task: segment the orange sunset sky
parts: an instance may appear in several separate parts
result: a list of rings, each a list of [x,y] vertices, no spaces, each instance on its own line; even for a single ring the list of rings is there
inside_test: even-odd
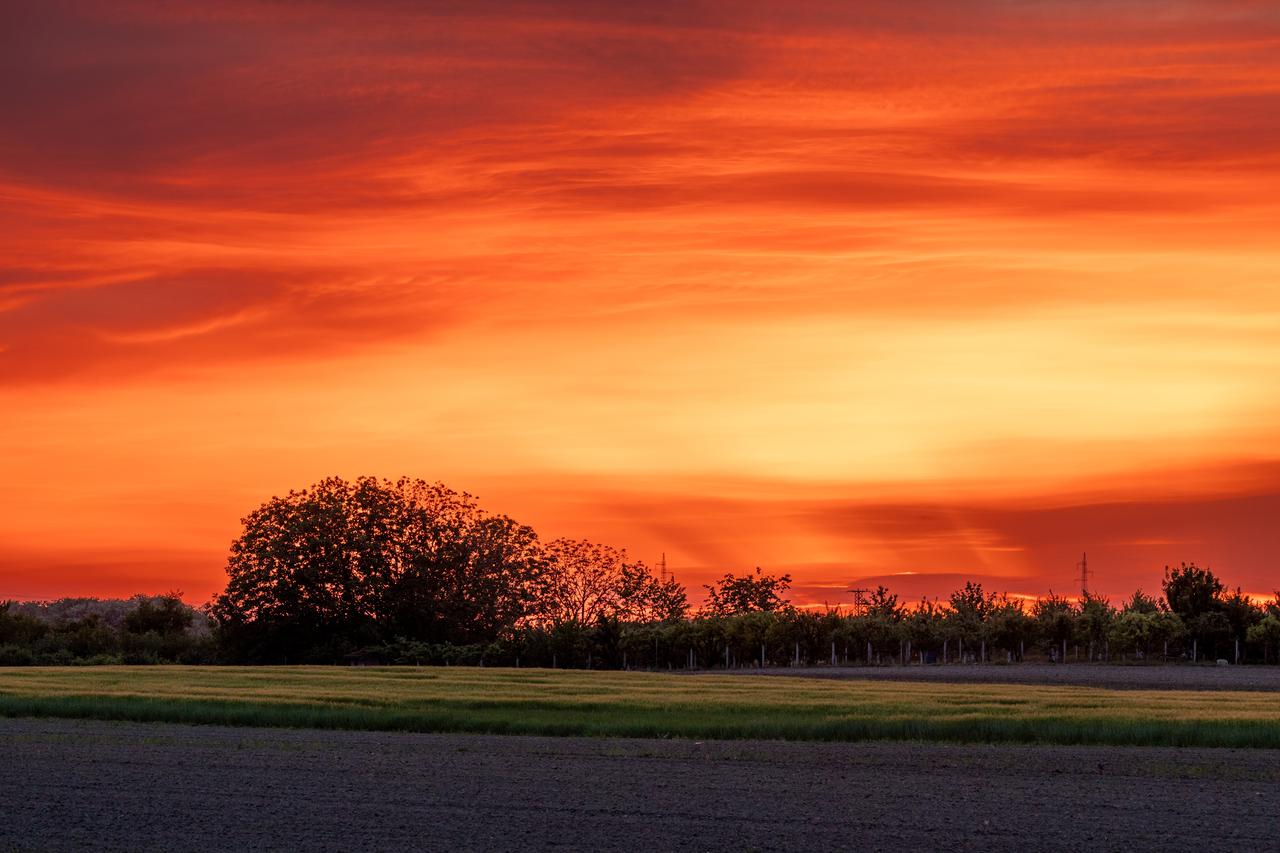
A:
[[[1274,2],[994,2],[438,2],[107,2],[44,0],[0,5],[0,599],[181,591],[196,603],[222,588],[224,556],[244,514],[267,498],[332,474],[437,478],[551,537],[595,538],[653,563],[661,555],[691,588],[728,570],[791,571],[798,602],[847,601],[851,581],[886,582],[906,597],[947,594],[964,576],[1011,593],[1075,592],[1075,563],[1086,549],[1102,593],[1157,589],[1164,564],[1195,560],[1257,594],[1280,585],[1280,9]]]

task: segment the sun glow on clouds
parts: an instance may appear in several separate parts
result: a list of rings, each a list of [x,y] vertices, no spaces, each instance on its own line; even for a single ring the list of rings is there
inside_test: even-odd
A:
[[[1280,170],[1280,22],[1264,3],[867,5],[648,4],[643,8],[483,3],[456,8],[243,1],[210,8],[58,1],[4,12],[0,104],[0,442],[0,597],[181,587],[199,599],[220,585],[222,556],[242,514],[267,496],[335,472],[439,477],[553,536],[589,536],[669,559],[691,583],[758,564],[794,573],[800,598],[819,602],[852,578],[910,578],[910,594],[941,594],[962,574],[1020,594],[1070,588],[1070,565],[1086,547],[1108,592],[1155,586],[1165,562],[1206,560],[1249,590],[1274,586],[1280,312],[1274,238]]]

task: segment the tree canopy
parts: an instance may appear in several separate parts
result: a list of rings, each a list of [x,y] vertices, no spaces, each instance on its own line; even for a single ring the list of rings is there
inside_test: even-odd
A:
[[[683,586],[673,579],[656,579],[643,563],[627,559],[626,552],[583,540],[540,541],[533,529],[508,517],[484,512],[474,497],[439,484],[404,478],[394,482],[364,476],[350,482],[334,476],[305,489],[270,499],[243,519],[243,532],[230,548],[227,589],[211,604],[225,643],[235,658],[253,660],[338,660],[372,647],[395,648],[413,660],[431,645],[476,646],[505,639],[527,625],[594,627],[604,620],[664,620],[684,618],[688,605]]]
[[[532,529],[507,517],[484,513],[472,496],[420,480],[403,479],[393,482],[364,476],[351,483],[336,477],[268,501],[243,520],[244,530],[230,550],[227,590],[214,601],[212,612],[243,654],[250,658],[331,659],[365,645],[402,636],[430,642],[473,643],[492,639],[534,613],[547,581],[547,560]]]
[[[1164,598],[1170,610],[1189,622],[1205,614],[1219,609],[1221,597],[1225,589],[1224,585],[1208,568],[1200,568],[1194,563],[1188,564],[1184,563],[1178,568],[1165,567],[1163,586]]]
[[[772,612],[782,608],[788,604],[784,596],[791,584],[790,574],[776,575],[763,574],[760,567],[756,567],[754,574],[738,576],[727,573],[714,585],[703,585],[708,593],[704,609],[709,615],[726,616],[754,612]]]

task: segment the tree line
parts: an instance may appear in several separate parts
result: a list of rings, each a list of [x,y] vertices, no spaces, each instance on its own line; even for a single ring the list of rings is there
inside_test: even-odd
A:
[[[198,611],[184,605],[177,594],[116,605],[114,621],[93,613],[30,612],[33,605],[0,605],[0,664],[98,662],[462,664],[610,668],[701,668],[858,663],[862,664],[1051,661],[1217,660],[1280,663],[1280,595],[1261,603],[1226,585],[1208,569],[1191,564],[1166,569],[1159,597],[1136,592],[1118,606],[1101,596],[1018,598],[968,583],[945,598],[908,603],[881,585],[857,608],[804,609],[791,605],[789,575],[728,573],[705,588],[705,604],[695,612],[681,583],[606,545],[567,539],[543,541],[527,525],[482,510],[473,496],[422,480],[332,479],[271,499],[243,519],[243,531],[230,548],[227,589]]]
[[[185,603],[178,591],[161,596],[136,596],[130,599],[65,598],[50,602],[0,602],[0,666],[90,664],[214,663],[221,659],[216,635],[207,614]]]

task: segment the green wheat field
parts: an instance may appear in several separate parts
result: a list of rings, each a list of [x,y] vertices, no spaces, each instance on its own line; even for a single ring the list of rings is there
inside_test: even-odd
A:
[[[0,668],[0,715],[249,726],[541,735],[664,738],[827,740],[918,740],[981,743],[1088,744],[1280,748],[1280,697],[1270,692],[1122,691],[1070,686],[869,682],[740,676],[465,668],[203,667]]]

